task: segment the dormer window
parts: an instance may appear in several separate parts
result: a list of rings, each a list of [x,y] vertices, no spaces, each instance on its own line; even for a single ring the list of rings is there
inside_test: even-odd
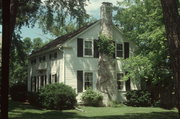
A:
[[[93,41],[87,40],[85,40],[84,43],[84,56],[91,56],[89,57],[93,56]]]

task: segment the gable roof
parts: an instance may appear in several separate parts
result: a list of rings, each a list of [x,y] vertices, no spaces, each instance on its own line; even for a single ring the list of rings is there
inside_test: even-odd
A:
[[[99,21],[99,20],[96,21],[88,25],[82,27],[72,32],[61,36],[52,41],[45,45],[41,48],[35,51],[33,51],[31,55],[33,55],[42,51],[49,49],[58,45],[61,44],[65,43],[66,41],[72,38],[78,34],[85,30]]]

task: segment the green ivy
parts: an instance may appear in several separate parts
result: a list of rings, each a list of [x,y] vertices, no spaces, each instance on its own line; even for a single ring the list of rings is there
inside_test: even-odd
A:
[[[99,37],[98,45],[99,49],[99,52],[103,54],[105,54],[110,57],[113,57],[115,50],[115,42],[110,38],[106,37],[106,36],[101,34]]]

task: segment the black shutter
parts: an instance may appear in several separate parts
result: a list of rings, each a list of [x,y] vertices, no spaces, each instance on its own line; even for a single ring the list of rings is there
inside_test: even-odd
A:
[[[34,90],[36,93],[37,88],[36,79],[36,75],[34,78]]]
[[[99,53],[98,40],[94,40],[94,58],[99,58]]]
[[[33,77],[31,77],[31,89],[30,89],[32,93],[33,89]]]
[[[49,84],[51,84],[51,74],[49,74]]]
[[[116,56],[115,57],[116,45],[115,41],[113,41],[114,50],[113,55],[114,60]]]
[[[125,86],[126,84],[126,91],[130,91],[131,90],[131,86],[130,81],[131,83],[130,78],[126,81]],[[128,72],[125,73],[125,74],[126,75]]]
[[[83,39],[82,38],[78,38],[77,41],[77,56],[79,57],[83,57]]]
[[[124,42],[124,56],[125,60],[127,58],[129,58],[129,43],[128,42]]]
[[[39,89],[39,76],[37,76],[37,90],[36,91],[40,90]]]
[[[77,89],[78,93],[83,91],[83,71],[77,71]]]

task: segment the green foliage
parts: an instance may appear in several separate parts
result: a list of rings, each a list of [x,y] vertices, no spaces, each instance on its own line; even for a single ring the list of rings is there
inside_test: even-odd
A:
[[[11,85],[10,89],[10,93],[12,100],[17,101],[25,101],[27,98],[27,85],[25,83],[19,82],[17,83],[15,83]]]
[[[39,96],[39,92],[28,92],[27,96],[28,98],[28,102],[32,105],[37,107],[41,107],[41,101]]]
[[[100,106],[102,102],[103,97],[100,93],[96,92],[91,89],[88,89],[84,92],[83,93],[81,97],[81,101],[82,100],[84,105],[89,106]]]
[[[123,77],[125,79],[123,80],[128,80],[129,78],[139,80],[142,78],[144,78],[144,79],[148,77],[150,74],[151,76],[152,69],[153,71],[152,66],[152,64],[150,60],[146,57],[139,55],[131,57],[127,59],[124,59],[123,62],[123,67],[122,65],[124,72],[127,72],[128,70],[128,74]]]
[[[151,103],[151,95],[148,91],[138,90],[134,90],[132,91],[128,91],[126,95],[127,101],[125,103],[126,105],[130,106],[141,107],[145,107],[153,105]]]
[[[17,44],[19,45],[18,47],[22,49],[19,52],[17,47],[13,47],[11,50],[10,69],[10,84],[13,83],[17,82],[18,81],[22,82],[26,82],[27,80],[28,71],[27,73],[28,63],[28,56],[33,50],[37,50],[38,49],[47,43],[48,43],[48,41],[46,42],[42,42],[44,41],[40,38],[35,38],[31,40],[31,39],[27,37],[25,38]]]
[[[116,108],[121,107],[127,106],[125,105],[124,104],[117,101],[109,101],[108,104],[109,107],[118,107]]]
[[[127,1],[119,2],[117,6],[116,7],[117,13],[114,18],[116,22],[116,23],[120,24],[121,27],[124,33],[125,37],[132,41],[137,45],[137,49],[136,53],[137,57],[132,57],[136,59],[135,60],[131,59],[127,61],[127,62],[131,63],[126,65],[125,68],[126,70],[130,70],[129,76],[134,77],[137,79],[142,78],[141,79],[149,80],[152,84],[159,85],[164,85],[168,86],[168,80],[173,81],[172,78],[172,74],[170,68],[170,62],[167,44],[167,41],[165,33],[165,28],[163,22],[163,16],[161,5],[159,0],[129,0]],[[132,70],[130,67],[132,64]]]
[[[71,1],[69,2],[65,0],[59,0],[61,1],[53,0],[45,0],[44,3],[45,4],[41,6],[40,9],[38,20],[39,20],[39,25],[42,29],[45,32],[49,32],[53,34],[53,35],[57,35],[57,33],[61,33],[61,35],[67,30],[63,29],[68,27],[65,26],[68,25],[67,21],[71,20],[71,23],[75,23],[77,26],[78,27],[82,26],[86,21],[87,18],[89,18],[89,15],[87,14],[86,13],[85,7],[86,3],[87,0],[81,0]],[[56,28],[57,32],[54,32]]]
[[[105,37],[107,36],[101,35],[100,34],[98,43],[99,51],[99,52],[107,55],[111,57],[113,57],[115,49],[115,43],[112,39]]]
[[[76,94],[75,92],[71,87],[61,83],[60,84],[56,83],[55,84],[51,84],[46,86],[41,89],[40,88],[39,94],[41,102],[42,107],[44,107],[50,109],[61,109],[59,110],[66,109],[73,109],[76,104]]]

